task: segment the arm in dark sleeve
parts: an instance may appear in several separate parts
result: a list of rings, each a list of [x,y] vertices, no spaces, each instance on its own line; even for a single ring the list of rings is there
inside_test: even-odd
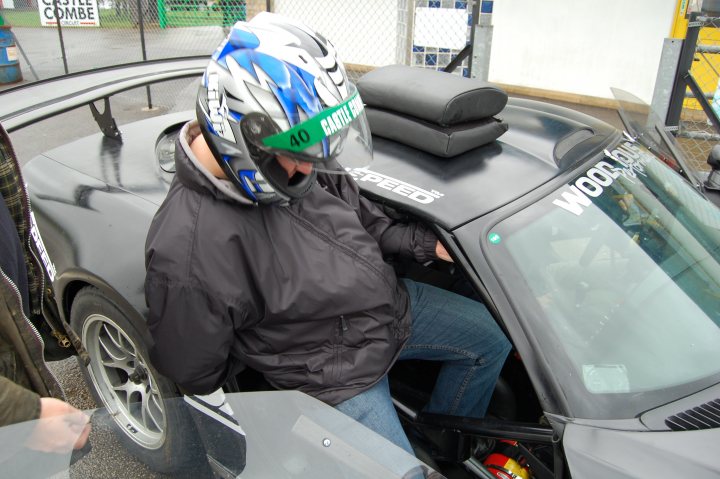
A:
[[[381,250],[384,254],[397,254],[403,257],[413,258],[417,261],[422,263],[436,258],[435,250],[438,239],[434,233],[425,225],[417,222],[406,223],[395,223],[369,200],[361,196],[359,199],[361,220],[366,229],[379,243]]]
[[[35,420],[39,419],[41,410],[40,395],[24,387],[3,376],[0,376],[0,428],[14,424],[17,425],[4,431],[3,440],[12,435],[12,443],[4,443],[0,451],[0,464],[13,459],[18,452],[25,450],[25,443],[32,433],[36,425]],[[30,423],[20,424],[27,421],[34,421]]]
[[[0,376],[0,427],[21,422],[38,419],[40,415],[40,396],[36,393],[25,388],[17,384],[4,376]]]
[[[404,257],[413,258],[420,263],[437,258],[435,252],[437,241],[436,235],[425,225],[417,222],[407,223],[396,223],[379,208],[368,199],[360,195],[359,188],[356,182],[350,177],[346,175],[338,175],[338,181],[337,186],[339,195],[355,209],[365,229],[373,236],[380,246],[382,252],[387,255],[396,254]]]
[[[196,285],[183,282],[169,282],[163,279],[147,279],[145,285],[146,300],[149,308],[148,327],[154,343],[150,350],[150,360],[154,367],[161,373],[179,385],[183,392],[193,394],[207,394],[221,387],[226,381],[233,368],[233,361],[229,354],[234,337],[232,309]]]

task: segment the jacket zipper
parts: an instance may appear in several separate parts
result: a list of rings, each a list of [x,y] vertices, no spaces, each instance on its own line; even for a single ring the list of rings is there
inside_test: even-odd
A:
[[[35,262],[35,265],[40,274],[40,288],[39,292],[40,296],[40,312],[44,319],[45,317],[43,296],[46,294],[45,289],[45,275],[44,268],[36,253],[32,247],[31,241],[32,231],[28,238],[28,244],[29,250]],[[64,334],[53,325],[48,323],[51,328],[51,334],[56,340],[59,346],[63,348],[69,348],[72,344],[68,336]],[[47,295],[50,300],[54,301],[50,288],[47,293]],[[31,221],[30,225],[31,229],[35,223]]]
[[[338,342],[334,345],[335,353],[335,370],[334,379],[337,384],[339,384],[342,374],[342,360],[341,362],[344,336],[344,332],[348,330],[347,324],[344,315],[340,315],[338,319]]]
[[[36,269],[41,263],[32,247],[31,241],[32,233],[31,229],[33,224],[30,217],[31,212],[28,193],[25,184],[21,169],[13,150],[11,146],[11,152],[10,157],[14,167],[15,173],[18,178],[18,186],[22,193],[21,198],[23,213],[23,218],[26,226],[27,242],[27,246],[35,262]],[[41,345],[41,359],[47,370],[55,382],[64,397],[66,396],[62,386],[53,372],[45,363],[44,354],[45,344],[39,332],[32,322],[26,317],[22,308],[22,299],[19,290],[13,281],[6,275],[4,271],[0,270],[5,280],[11,284],[16,294],[20,306],[19,310],[23,318],[28,324]],[[39,268],[40,280],[39,300],[41,316],[45,319],[43,300],[45,283],[44,278],[45,270],[41,267]],[[51,324],[52,333],[61,345],[65,342],[69,343],[69,338],[58,331]],[[28,305],[30,310],[32,309],[32,296],[30,293],[29,297],[30,305]],[[62,339],[57,335],[63,335]]]
[[[344,316],[345,315],[340,315],[340,320],[341,328],[343,332],[348,330],[347,324],[345,319]],[[341,339],[343,335],[341,331]]]
[[[19,188],[22,193],[21,198],[23,213],[23,218],[26,226],[27,242],[28,249],[34,261],[34,266],[40,277],[39,301],[41,317],[45,318],[44,305],[43,298],[45,294],[45,270],[32,245],[32,228],[37,226],[31,217],[31,211],[28,194],[17,159],[11,155],[19,182]],[[57,341],[60,347],[65,348],[70,347],[72,343],[67,336],[57,329],[55,325],[48,323],[51,329],[51,334]],[[29,308],[32,309],[32,297],[31,295]],[[35,331],[34,325],[30,323]]]

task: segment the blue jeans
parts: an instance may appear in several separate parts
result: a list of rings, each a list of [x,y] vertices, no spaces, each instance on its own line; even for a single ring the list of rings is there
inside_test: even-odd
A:
[[[443,362],[440,372],[429,402],[423,411],[434,413],[483,418],[503,365],[511,347],[509,342],[484,305],[478,302],[445,290],[406,279],[402,279],[409,293],[412,313],[412,332],[400,355],[400,359],[419,359]],[[336,408],[412,454],[413,450],[402,428],[391,399],[387,378],[385,376],[378,384],[354,397],[339,404]]]

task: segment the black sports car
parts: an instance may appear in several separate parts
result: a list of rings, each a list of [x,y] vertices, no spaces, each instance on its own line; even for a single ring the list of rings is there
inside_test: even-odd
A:
[[[432,118],[453,100],[443,89],[413,91],[415,106],[378,95],[369,102],[359,82],[373,132],[374,161],[367,167],[350,171],[364,193],[400,222],[411,218],[431,225],[452,255],[455,263],[413,264],[389,257],[399,273],[483,300],[515,346],[503,370],[487,418],[481,420],[421,413],[436,373],[434,363],[399,362],[390,374],[395,404],[421,457],[448,477],[720,477],[715,456],[720,439],[720,208],[715,176],[689,171],[671,138],[635,104],[625,110],[626,132],[579,112],[531,100],[510,98],[506,106],[476,125],[439,125]],[[189,453],[188,411],[167,399],[177,395],[175,386],[155,372],[147,360],[143,255],[146,230],[174,175],[173,142],[182,124],[193,117],[192,111],[166,115],[116,127],[107,102],[104,115],[97,115],[103,133],[74,141],[35,158],[23,168],[37,220],[56,273],[55,283],[60,309],[89,352],[90,362],[83,367],[94,394],[111,411],[119,434],[136,454],[159,471],[179,470]],[[0,95],[0,119],[8,131],[145,83],[202,74],[206,57],[111,68],[8,90]],[[466,108],[484,108],[497,99],[498,89],[468,81]],[[247,369],[226,386],[228,391],[257,391],[268,387],[257,373]],[[720,168],[720,154],[708,162]]]

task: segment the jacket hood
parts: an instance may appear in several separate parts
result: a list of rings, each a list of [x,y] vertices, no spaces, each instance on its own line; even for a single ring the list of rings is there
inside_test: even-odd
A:
[[[235,202],[247,205],[255,204],[243,195],[230,181],[215,177],[203,166],[191,150],[190,145],[195,138],[202,133],[197,121],[193,120],[183,126],[178,137],[175,152],[176,178],[190,189],[212,195],[219,200]]]

